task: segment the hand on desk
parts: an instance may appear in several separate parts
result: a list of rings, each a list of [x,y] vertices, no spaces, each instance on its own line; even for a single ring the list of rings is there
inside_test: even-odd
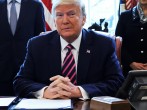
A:
[[[147,70],[147,63],[143,63],[133,62],[130,64],[130,67],[134,70]]]
[[[49,79],[52,81],[54,81],[45,89],[43,97],[48,99],[63,98],[61,99],[68,98],[81,98],[82,96],[82,95],[79,88],[71,83],[69,78],[67,77],[65,77],[59,75],[55,76]]]

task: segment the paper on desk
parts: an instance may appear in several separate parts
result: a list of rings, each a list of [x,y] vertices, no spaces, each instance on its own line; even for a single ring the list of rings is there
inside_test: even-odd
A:
[[[18,109],[22,108],[27,109],[53,109],[66,108],[64,109],[68,108],[71,108],[72,107],[71,104],[71,99],[57,99],[53,100],[47,99],[22,99],[15,107],[14,109]]]
[[[3,97],[1,98],[0,99],[0,106],[9,106],[16,97]]]

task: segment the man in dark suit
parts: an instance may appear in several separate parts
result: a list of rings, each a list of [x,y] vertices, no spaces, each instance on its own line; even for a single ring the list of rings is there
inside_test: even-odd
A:
[[[105,36],[100,35],[92,31],[83,29],[82,28],[86,20],[85,7],[81,0],[53,0],[52,13],[54,18],[57,31],[50,32],[46,34],[30,39],[28,43],[27,50],[27,54],[25,60],[18,73],[14,80],[14,87],[15,93],[21,97],[27,97],[46,98],[50,99],[59,98],[80,98],[87,99],[91,98],[95,96],[107,95],[114,96],[118,89],[121,85],[124,79],[122,75],[121,69],[119,65],[119,62],[116,56],[115,49],[115,44],[114,40]],[[68,60],[72,57],[71,63],[67,64],[65,69],[64,66]],[[69,51],[72,47],[69,50],[69,44],[73,46],[73,50]],[[69,72],[66,76],[64,73],[64,70]],[[66,58],[66,53],[68,55]],[[68,65],[72,65],[71,67]],[[69,54],[67,53],[72,52]]]
[[[11,0],[0,0],[0,95],[14,95],[13,88],[13,79],[14,77],[17,73],[21,64],[22,64],[26,53],[26,46],[28,39],[29,39],[33,36],[38,35],[40,32],[45,31],[45,24],[43,7],[41,3],[37,1],[33,0],[15,0],[17,1],[15,4],[17,15],[17,25],[14,35],[12,32],[10,26],[10,11],[12,4]]]

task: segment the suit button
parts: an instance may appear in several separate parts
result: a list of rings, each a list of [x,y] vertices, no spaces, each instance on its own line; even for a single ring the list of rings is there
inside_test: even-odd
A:
[[[143,54],[145,52],[143,51],[139,51]]]
[[[143,30],[143,28],[140,29]]]

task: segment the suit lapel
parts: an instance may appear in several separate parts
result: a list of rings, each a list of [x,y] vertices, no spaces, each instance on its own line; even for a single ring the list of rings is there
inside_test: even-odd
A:
[[[49,60],[51,63],[50,64],[51,70],[53,73],[51,74],[56,75],[61,75],[61,49],[60,38],[58,34],[57,34],[53,36],[53,38],[49,44],[49,49],[50,51],[49,56]]]
[[[29,0],[22,0],[21,3],[20,11],[18,20],[16,29],[16,33],[15,34],[19,31],[20,28],[22,23],[23,23],[23,18],[24,20],[26,16],[27,18],[27,15],[26,15],[28,12],[28,10],[26,10],[28,5],[27,1]]]
[[[87,33],[84,29],[82,33],[82,38],[79,51],[78,64],[77,71],[78,69],[77,74],[77,80],[78,82],[76,83],[81,84],[82,82],[86,82],[86,79],[87,75],[90,62],[91,56],[91,50],[92,52],[91,43],[91,38],[89,36],[88,31]]]
[[[4,15],[0,15],[3,16],[3,20],[5,24],[8,29],[8,32],[12,34],[10,26],[8,17],[7,4],[7,0],[3,0],[1,1],[2,5],[2,9],[0,10],[1,12],[0,13]]]

